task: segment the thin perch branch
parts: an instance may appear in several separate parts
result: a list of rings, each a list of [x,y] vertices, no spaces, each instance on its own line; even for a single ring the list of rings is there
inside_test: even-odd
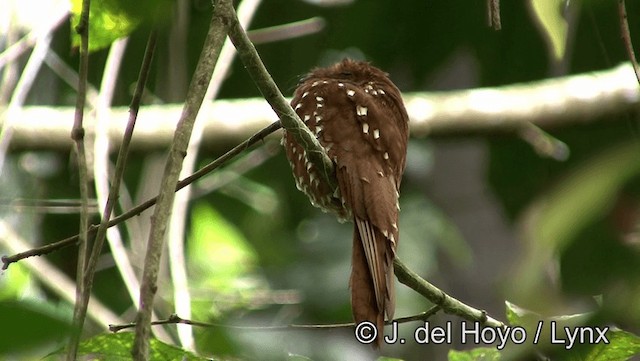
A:
[[[417,292],[442,309],[446,313],[453,314],[470,321],[479,322],[483,325],[492,327],[501,328],[505,327],[504,323],[487,315],[486,311],[477,309],[463,303],[455,298],[451,297],[443,291],[428,282],[412,271],[397,258],[394,261],[394,268],[395,274],[399,281]]]
[[[288,131],[305,150],[309,160],[319,172],[325,183],[333,190],[337,189],[337,181],[335,177],[333,163],[329,158],[316,138],[303,123],[284,97],[266,69],[253,45],[238,20],[234,9],[230,2],[224,0],[219,6],[224,4],[221,14],[229,26],[229,37],[236,47],[239,56],[257,87],[279,117],[283,127]]]
[[[416,321],[425,321],[440,310],[448,314],[453,314],[470,321],[478,322],[487,327],[504,328],[504,323],[487,315],[486,311],[474,308],[450,296],[412,271],[397,258],[394,262],[395,274],[399,281],[423,296],[435,305],[425,312],[415,315],[384,322],[387,326],[393,322],[402,323]],[[158,325],[178,323],[201,327],[234,329],[252,331],[284,331],[306,329],[325,329],[350,328],[355,326],[354,322],[337,324],[307,325],[294,324],[279,326],[237,326],[203,322],[183,319],[174,314],[167,319],[154,322],[151,325]],[[135,327],[135,323],[118,325],[109,325],[109,330],[115,333],[124,329]]]
[[[196,321],[182,318],[175,314],[166,319],[151,322],[152,325],[179,324],[183,324],[200,327],[209,328],[220,328],[247,331],[281,331],[306,330],[320,330],[346,328],[352,328],[356,326],[354,322],[331,324],[294,324],[279,326],[240,326]],[[432,306],[429,310],[415,315],[398,318],[386,321],[384,325],[389,325],[394,322],[399,324],[417,321],[426,321],[440,310],[440,306]],[[128,323],[126,324],[109,324],[109,330],[115,333],[126,329],[135,327],[136,323]]]

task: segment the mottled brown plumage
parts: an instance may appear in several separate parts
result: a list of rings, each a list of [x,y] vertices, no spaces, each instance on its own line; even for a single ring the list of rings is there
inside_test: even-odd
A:
[[[319,68],[310,72],[296,89],[291,105],[309,129],[313,132],[334,163],[339,187],[338,192],[334,194],[318,175],[314,166],[309,162],[303,149],[286,130],[283,141],[288,159],[291,163],[297,187],[308,195],[312,204],[327,212],[334,213],[341,221],[352,219],[354,223],[352,270],[350,281],[353,316],[356,322],[370,321],[377,325],[378,331],[377,346],[381,344],[385,315],[389,320],[393,318],[395,305],[393,265],[398,239],[399,186],[405,165],[408,134],[408,117],[399,91],[384,72],[366,63],[346,59],[328,68]]]

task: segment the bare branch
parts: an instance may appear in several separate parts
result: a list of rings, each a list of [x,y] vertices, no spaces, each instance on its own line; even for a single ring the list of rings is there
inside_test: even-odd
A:
[[[399,281],[417,292],[433,303],[441,308],[446,313],[456,315],[470,321],[479,322],[485,326],[500,328],[505,327],[504,323],[487,315],[486,311],[477,309],[465,304],[449,295],[428,282],[412,271],[397,258],[394,261],[394,271]]]
[[[638,83],[640,83],[640,68],[637,63],[633,47],[630,30],[629,29],[628,18],[626,10],[626,5],[624,0],[618,0],[618,11],[620,24],[621,36],[623,42],[629,58],[632,64]]]
[[[214,11],[207,36],[187,94],[183,110],[177,125],[162,179],[160,191],[152,220],[152,224],[147,246],[140,292],[139,310],[136,318],[137,324],[132,352],[133,359],[140,361],[149,359],[149,344],[151,313],[157,286],[160,258],[162,252],[164,239],[175,196],[175,190],[179,179],[179,175],[197,115],[200,109],[216,63],[226,36],[226,27],[219,14],[221,5],[225,2],[221,1],[215,4]]]
[[[68,346],[67,355],[67,360],[72,361],[76,359],[77,352],[91,294],[91,288],[87,289],[86,261],[89,255],[88,237],[89,215],[89,179],[84,134],[84,114],[87,92],[89,57],[89,17],[91,0],[82,0],[82,8],[79,21],[75,28],[81,39],[80,54],[78,88],[74,118],[74,124],[70,134],[74,144],[74,149],[77,159],[81,207],[79,227],[79,241],[77,265],[76,300],[74,307],[73,321],[74,331]]]
[[[352,328],[356,326],[354,322],[331,324],[311,324],[307,325],[301,324],[294,324],[279,326],[241,326],[213,323],[184,319],[175,314],[166,319],[152,322],[151,325],[179,324],[183,324],[200,327],[209,328],[218,328],[247,331],[281,331],[310,330],[320,330],[346,328]],[[399,324],[417,321],[426,321],[440,310],[440,306],[432,306],[429,310],[415,315],[398,318],[386,321],[384,325],[389,325],[394,322]],[[109,324],[109,330],[115,333],[122,330],[135,327],[136,323],[129,323],[127,324]]]
[[[530,122],[546,131],[601,120],[615,120],[616,116],[635,109],[640,105],[640,92],[633,68],[628,62],[611,69],[533,82],[498,87],[442,92],[405,93],[404,98],[411,121],[412,136],[455,137],[474,135],[485,136],[500,134],[516,134]],[[274,121],[273,111],[264,99],[218,100],[213,103],[204,104],[198,121],[204,122],[203,144],[218,150],[245,139]],[[8,119],[0,116],[0,122],[12,121],[14,129],[11,147],[18,149],[69,149],[73,143],[67,138],[71,128],[72,108],[64,107],[53,108],[32,106],[21,108]],[[181,105],[155,105],[142,107],[136,134],[132,140],[132,149],[144,150],[155,149],[165,149],[170,142],[181,110]],[[111,144],[118,147],[125,128],[128,109],[124,107],[112,108],[109,132]]]
[[[316,138],[303,123],[284,97],[266,69],[253,45],[238,20],[234,8],[230,5],[224,7],[223,15],[229,27],[229,37],[238,50],[238,54],[257,87],[280,119],[282,125],[296,140],[305,150],[309,161],[315,166],[323,180],[333,190],[337,189],[337,181],[335,177],[333,163],[329,158]]]

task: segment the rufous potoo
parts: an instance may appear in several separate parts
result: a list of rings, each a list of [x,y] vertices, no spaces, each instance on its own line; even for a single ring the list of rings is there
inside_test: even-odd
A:
[[[399,190],[405,165],[408,136],[408,116],[399,90],[384,72],[366,62],[346,59],[330,67],[314,69],[302,80],[295,92],[291,104],[302,121],[316,137],[334,164],[338,187],[336,193],[323,181],[314,165],[308,161],[306,153],[289,132],[284,132],[283,144],[290,162],[297,187],[308,195],[312,204],[327,212],[334,213],[340,221],[353,220],[354,226],[352,253],[352,270],[350,280],[352,313],[356,324],[368,320],[377,326],[378,334],[374,346],[380,346],[382,339],[385,316],[389,319],[393,318],[395,306],[393,261],[395,256],[399,238]]]

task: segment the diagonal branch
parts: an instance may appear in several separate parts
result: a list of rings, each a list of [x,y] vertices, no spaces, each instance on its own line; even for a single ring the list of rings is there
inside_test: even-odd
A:
[[[224,6],[221,13],[229,27],[229,37],[238,50],[238,54],[257,87],[276,113],[286,131],[292,134],[296,140],[305,150],[309,160],[318,170],[325,183],[333,190],[337,189],[337,182],[335,177],[333,163],[329,158],[317,139],[308,129],[300,119],[284,97],[266,69],[253,45],[238,20],[234,9],[230,2],[223,1]]]
[[[157,280],[164,239],[175,196],[175,192],[179,179],[179,175],[188,146],[196,118],[202,104],[224,41],[226,37],[226,27],[219,14],[221,1],[214,5],[214,11],[209,28],[185,101],[182,113],[175,131],[162,179],[161,186],[151,223],[151,228],[147,245],[140,291],[139,311],[136,318],[137,324],[132,352],[133,359],[139,361],[148,360],[150,355],[150,329],[151,315],[155,294],[157,290]]]
[[[253,135],[227,152],[223,155],[208,164],[190,176],[178,182],[175,192],[198,180],[218,168],[222,166],[250,147],[259,142],[262,142],[266,136],[280,129],[280,123],[276,121]],[[26,258],[45,255],[59,250],[63,248],[77,244],[79,238],[78,234],[47,245],[35,248],[9,256],[3,255],[1,259],[3,263],[2,269],[6,270],[10,264],[14,263]],[[108,222],[108,227],[112,227],[138,215],[156,204],[158,197],[153,197],[122,214],[112,219]],[[89,227],[89,236],[94,235],[99,225],[94,224]]]
[[[506,327],[504,323],[487,315],[486,311],[477,309],[465,304],[431,284],[412,271],[397,258],[394,261],[394,270],[397,278],[402,283],[414,290],[439,307],[446,313],[456,315],[470,321],[479,322],[485,326],[500,328]]]

